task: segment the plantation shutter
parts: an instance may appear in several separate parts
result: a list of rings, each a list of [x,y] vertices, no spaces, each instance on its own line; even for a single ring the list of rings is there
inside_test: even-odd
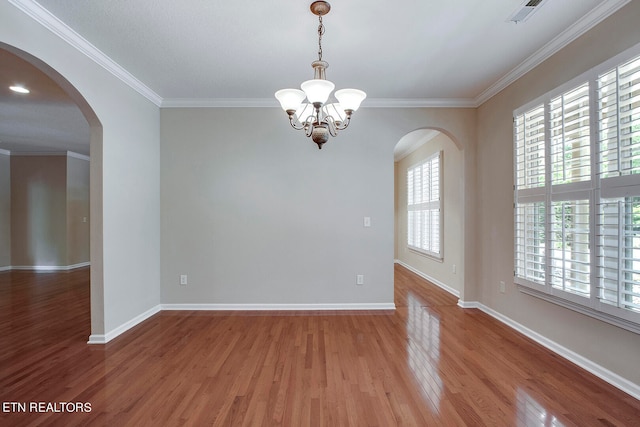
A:
[[[515,160],[515,275],[532,283],[540,285],[545,285],[545,211],[545,112],[544,105],[542,104],[514,118]]]
[[[598,79],[599,174],[602,180],[602,187],[598,207],[598,261],[599,267],[597,297],[600,302],[607,305],[633,311],[640,312],[640,58],[637,58],[600,75]]]
[[[407,172],[407,196],[408,203],[407,207],[408,215],[407,243],[410,248],[441,258],[441,232],[442,228],[441,189],[442,157],[441,152],[437,152],[418,165],[409,168]]]

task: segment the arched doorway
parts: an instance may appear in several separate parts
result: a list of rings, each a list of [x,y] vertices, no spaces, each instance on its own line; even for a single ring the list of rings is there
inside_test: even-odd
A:
[[[395,183],[394,188],[395,220],[394,257],[397,262],[458,297],[462,296],[464,292],[465,258],[465,219],[464,180],[465,174],[464,153],[457,141],[443,129],[423,128],[408,133],[399,140],[394,149],[394,169]],[[425,205],[418,211],[408,192],[422,192],[413,188],[413,184],[422,186],[426,181],[417,176],[408,183],[408,178],[414,178],[414,170],[421,170],[421,164],[426,166],[426,162],[430,162],[429,180],[433,176],[439,195],[433,198],[429,206]],[[418,248],[426,239],[436,245],[434,250]],[[415,218],[421,215],[425,220]]]
[[[39,102],[48,105],[47,113],[52,119],[57,106],[62,117],[66,108],[78,109],[88,126],[87,136],[90,154],[90,216],[89,238],[91,273],[91,326],[92,334],[103,333],[104,327],[103,265],[102,212],[102,126],[96,114],[84,97],[79,92],[67,79],[47,64],[29,53],[4,43],[0,43],[0,49],[4,53],[3,65],[4,69],[10,69],[12,61],[29,63],[42,77],[41,90],[32,94],[36,97],[40,97]],[[68,151],[74,151],[73,147],[68,147]],[[61,150],[63,146],[59,146],[54,149]]]

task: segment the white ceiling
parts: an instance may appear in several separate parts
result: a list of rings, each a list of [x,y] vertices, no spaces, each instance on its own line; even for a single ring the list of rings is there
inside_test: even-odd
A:
[[[310,0],[237,0],[224,2],[211,0],[37,0],[8,0],[63,35],[77,45],[92,45],[96,56],[107,61],[125,81],[160,106],[187,105],[277,105],[272,93],[284,87],[296,87],[303,81],[313,77],[310,63],[317,58],[317,18],[309,10]],[[630,0],[546,0],[527,21],[517,24],[507,20],[526,0],[397,0],[393,2],[355,0],[343,1],[334,0],[330,14],[324,17],[323,57],[330,65],[326,75],[338,88],[353,87],[367,91],[368,97],[363,106],[479,105],[510,82],[621,7]],[[4,118],[0,124],[0,141],[6,142],[7,134],[1,129],[6,125]]]
[[[0,149],[16,152],[38,152],[42,153],[70,151],[89,156],[89,146],[90,130],[86,120],[75,103],[56,82],[33,65],[6,50],[0,49]],[[12,92],[8,86],[17,84],[24,85],[30,89],[31,93],[27,95]]]

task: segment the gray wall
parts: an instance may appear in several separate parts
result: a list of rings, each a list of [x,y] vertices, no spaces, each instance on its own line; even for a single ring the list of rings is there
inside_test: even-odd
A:
[[[349,129],[332,139],[320,150],[301,132],[292,130],[284,113],[279,109],[163,109],[161,119],[162,303],[245,304],[318,304],[393,303],[394,215],[394,171],[393,148],[404,134],[421,127],[443,127],[458,135],[465,146],[474,144],[475,122],[468,119],[474,110],[456,109],[362,109],[357,112]],[[189,285],[179,286],[179,274],[189,275]],[[356,274],[365,275],[365,286],[355,286]],[[362,227],[365,215],[371,217],[372,227]]]
[[[11,266],[11,230],[10,177],[10,157],[8,152],[0,149],[0,270]]]
[[[89,161],[69,155],[62,154],[42,156],[11,155],[10,199],[11,223],[11,264],[12,268],[24,268],[61,267],[65,268],[89,262]]]
[[[66,179],[66,156],[11,156],[11,212],[12,246],[11,255],[13,267],[67,266]]]
[[[92,334],[99,339],[127,324],[160,304],[160,222],[159,158],[160,138],[159,107],[48,29],[8,2],[0,2],[0,40],[7,45],[34,56],[59,73],[65,80],[56,79],[79,103],[92,128],[91,151],[91,309]]]
[[[67,158],[66,192],[67,206],[67,234],[66,238],[67,242],[67,265],[71,266],[89,262],[90,258],[89,244],[90,242],[89,227],[90,223],[89,212],[89,161],[69,155]]]
[[[479,222],[476,254],[478,258],[478,296],[481,302],[498,312],[636,384],[640,384],[640,370],[638,366],[640,343],[638,335],[580,314],[520,293],[513,284],[514,257],[513,214],[513,141],[512,118],[513,110],[540,96],[632,46],[640,42],[640,26],[637,19],[640,15],[640,1],[633,1],[478,108],[478,214]],[[507,281],[508,287],[505,294],[498,293],[498,281]]]

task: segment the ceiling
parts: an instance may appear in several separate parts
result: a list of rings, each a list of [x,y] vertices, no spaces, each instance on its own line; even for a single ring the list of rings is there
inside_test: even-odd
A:
[[[310,63],[317,58],[317,18],[309,10],[310,0],[237,0],[224,2],[211,0],[37,0],[8,0],[37,19],[52,14],[60,20],[40,19],[78,46],[89,44],[96,48],[98,58],[131,86],[160,106],[216,105],[278,106],[272,94],[278,89],[296,86],[313,76]],[[330,63],[326,76],[339,88],[352,87],[364,90],[369,95],[362,107],[399,106],[477,106],[534,66],[625,4],[630,0],[545,0],[525,22],[514,23],[507,20],[527,1],[519,0],[397,0],[393,3],[358,0],[334,1],[330,14],[324,16],[323,59]],[[16,58],[0,50],[2,65],[0,72],[0,149],[12,144],[45,143],[52,137],[47,128],[62,115],[76,121],[78,112],[72,113],[58,91],[47,84],[51,99],[44,92],[38,97],[17,97],[4,90],[12,72],[24,73],[23,64],[14,64]],[[51,133],[75,144],[78,138],[88,138],[88,125],[82,135],[57,135],[65,129],[53,127]],[[29,135],[26,123],[40,123],[41,129]],[[20,122],[22,126],[10,126],[5,118]]]
[[[5,50],[0,49],[0,107],[0,149],[16,152],[35,152],[44,153],[70,151],[89,156],[89,144],[90,132],[88,123],[73,100],[65,92],[62,88],[44,73],[26,61]],[[16,93],[10,90],[9,85],[23,85],[32,91],[28,95]]]

